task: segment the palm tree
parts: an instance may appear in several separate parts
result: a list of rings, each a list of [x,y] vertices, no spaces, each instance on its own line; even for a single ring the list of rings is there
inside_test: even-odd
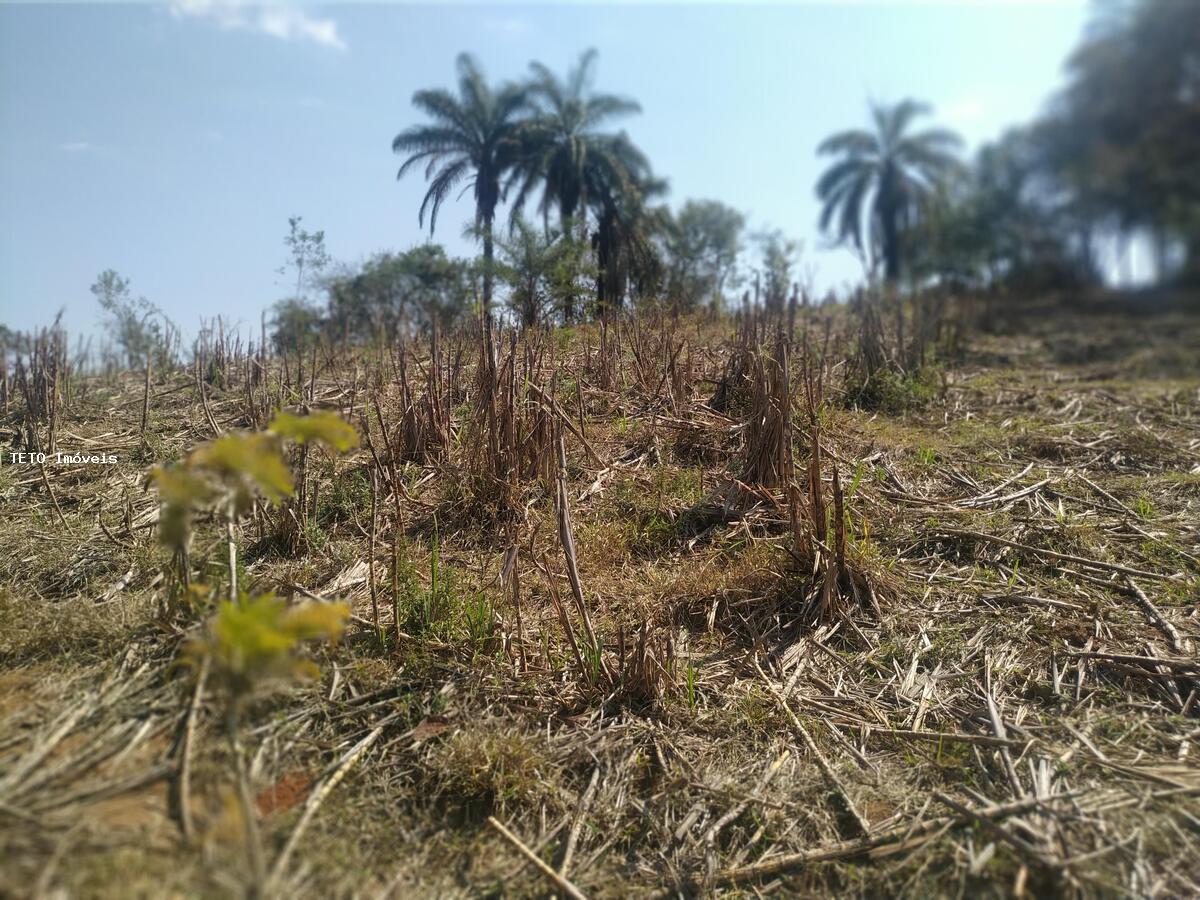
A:
[[[892,106],[871,105],[874,131],[855,129],[834,134],[819,145],[818,152],[842,157],[825,171],[817,184],[817,194],[823,205],[820,221],[821,230],[829,230],[836,217],[836,237],[840,242],[852,244],[857,253],[863,254],[865,240],[873,258],[882,255],[886,281],[894,281],[900,276],[902,265],[902,236],[919,212],[920,203],[946,174],[961,167],[955,152],[962,142],[954,132],[936,127],[909,134],[909,128],[915,118],[929,112],[929,106],[909,99]]]
[[[652,175],[644,158],[623,134],[614,138],[613,156],[624,164],[615,169],[601,169],[590,183],[590,196],[597,224],[593,239],[597,263],[596,292],[596,308],[601,315],[619,306],[631,276],[638,281],[658,266],[652,239],[665,228],[667,211],[664,207],[649,207],[648,201],[663,197],[668,191],[667,181]]]
[[[540,184],[543,191],[538,211],[547,219],[552,206],[558,208],[561,229],[568,232],[570,223],[589,205],[598,181],[608,182],[622,168],[645,166],[644,159],[623,134],[613,136],[599,130],[612,119],[640,112],[639,104],[628,98],[592,92],[591,87],[597,51],[589,48],[562,80],[541,63],[531,63],[532,77],[527,89],[538,114],[521,128],[522,157],[513,174],[513,182],[520,185],[514,200],[514,214],[518,213],[531,192]]]
[[[619,298],[632,255],[640,251],[645,198],[666,188],[652,177],[648,160],[623,131],[615,134],[601,130],[612,119],[640,112],[640,105],[630,99],[591,90],[597,52],[590,48],[562,80],[541,63],[531,63],[532,77],[527,89],[537,114],[520,129],[521,157],[509,181],[517,187],[512,213],[518,215],[529,196],[541,185],[539,212],[547,222],[552,208],[557,208],[563,233],[571,233],[591,209],[596,219],[596,233],[591,237],[597,264],[597,307],[602,313]],[[564,309],[568,320],[575,311]]]
[[[393,142],[393,152],[409,154],[397,173],[398,180],[419,163],[425,163],[425,177],[429,185],[417,217],[422,227],[428,210],[431,237],[435,228],[438,211],[451,191],[466,179],[466,188],[473,188],[476,206],[475,229],[482,237],[484,257],[483,300],[485,311],[491,307],[493,279],[493,224],[496,208],[504,195],[504,178],[516,161],[518,149],[517,131],[527,104],[527,94],[521,86],[506,84],[493,91],[486,81],[476,61],[466,53],[458,56],[458,95],[439,89],[416,91],[411,102],[429,116],[432,123],[413,125],[396,136]]]

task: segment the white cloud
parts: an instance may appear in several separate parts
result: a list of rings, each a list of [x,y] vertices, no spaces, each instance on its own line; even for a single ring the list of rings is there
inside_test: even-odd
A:
[[[65,152],[76,153],[88,151],[91,147],[90,143],[86,141],[69,141],[58,144],[58,149]]]
[[[191,18],[208,21],[225,30],[245,30],[267,35],[286,41],[311,41],[320,45],[344,51],[348,47],[338,34],[336,21],[326,18],[315,18],[296,6],[284,5],[254,6],[242,0],[171,0],[170,6],[171,14],[178,18]]]
[[[533,30],[533,26],[527,19],[514,16],[499,17],[495,16],[486,16],[480,21],[483,27],[497,37],[504,39],[519,39],[528,37]]]
[[[987,112],[985,104],[981,98],[975,97],[969,97],[947,105],[943,108],[942,113],[945,118],[960,123],[975,123],[983,119]]]

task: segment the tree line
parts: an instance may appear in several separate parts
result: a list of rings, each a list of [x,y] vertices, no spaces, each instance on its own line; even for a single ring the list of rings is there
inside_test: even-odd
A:
[[[355,267],[333,265],[325,250],[323,232],[308,232],[297,216],[289,221],[287,275],[293,294],[274,307],[274,340],[278,346],[302,343],[323,330],[348,339],[425,330],[505,305],[512,318],[524,326],[573,321],[636,303],[689,311],[744,288],[743,301],[778,307],[798,291],[798,243],[777,232],[747,234],[744,214],[717,200],[688,200],[675,212],[666,203],[667,183],[618,123],[641,111],[636,100],[595,89],[597,53],[590,49],[562,76],[535,61],[524,80],[491,83],[471,55],[458,57],[456,87],[418,90],[411,100],[424,119],[396,134],[391,149],[403,158],[396,177],[421,175],[427,186],[416,216],[431,242],[400,252],[379,253]],[[1067,82],[1036,121],[1009,131],[967,159],[958,135],[926,122],[932,109],[917,100],[869,105],[868,127],[834,133],[815,149],[831,161],[816,183],[822,235],[859,256],[867,283],[915,290],[931,286],[1017,293],[1095,285],[1104,279],[1097,249],[1101,239],[1139,235],[1154,247],[1159,278],[1200,283],[1200,19],[1189,4],[1170,0],[1123,0],[1104,5],[1066,66]],[[94,289],[122,346],[137,358],[158,326],[145,300],[120,299],[128,283],[107,272]],[[433,241],[444,202],[471,193],[475,212],[466,229],[482,250],[478,258],[454,258]]]
[[[1066,62],[1066,83],[1038,118],[983,146],[969,163],[960,159],[957,137],[938,128],[918,130],[914,124],[929,108],[913,101],[872,109],[873,129],[834,135],[819,150],[840,157],[817,184],[824,204],[821,225],[861,254],[870,277],[882,266],[883,279],[1024,292],[1098,285],[1109,275],[1098,250],[1105,240],[1124,248],[1117,259],[1127,262],[1130,239],[1137,237],[1152,248],[1158,281],[1200,284],[1200,18],[1194,4],[1175,0],[1117,0],[1099,5],[1083,41]]]
[[[919,289],[931,286],[1016,293],[1099,285],[1105,277],[1098,244],[1139,235],[1154,247],[1159,280],[1200,281],[1200,15],[1176,0],[1124,0],[1099,6],[1083,41],[1066,63],[1067,84],[1032,124],[1012,129],[967,160],[958,134],[925,122],[931,107],[913,99],[869,106],[869,127],[835,133],[816,148],[832,160],[817,182],[821,233],[861,258],[867,283]],[[675,214],[662,202],[667,186],[626,133],[608,128],[615,121],[641,111],[635,100],[593,90],[596,51],[588,51],[563,78],[535,62],[526,81],[490,85],[470,56],[459,57],[457,91],[418,90],[412,101],[429,119],[398,134],[392,149],[406,155],[398,177],[422,168],[428,185],[417,219],[434,233],[437,211],[456,189],[474,191],[474,233],[482,243],[481,280],[475,299],[490,309],[496,282],[507,285],[510,305],[524,324],[617,308],[630,299],[690,309],[737,286],[746,222],[740,212],[717,201],[689,201]],[[753,235],[755,300],[773,306],[795,289],[797,244],[776,233]],[[497,209],[510,200],[509,223],[497,226]],[[522,216],[531,203],[542,226],[531,226]]]

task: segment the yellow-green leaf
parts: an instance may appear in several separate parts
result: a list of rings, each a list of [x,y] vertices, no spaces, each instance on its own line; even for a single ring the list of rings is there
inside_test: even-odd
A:
[[[316,638],[333,639],[340,637],[349,616],[349,609],[344,603],[308,603],[289,610],[285,623],[286,628],[299,640],[307,640]]]
[[[155,485],[160,496],[159,542],[172,547],[182,547],[186,542],[189,530],[191,510],[209,501],[215,494],[213,486],[199,474],[179,466],[152,468],[146,481]]]
[[[244,594],[237,603],[226,601],[221,604],[210,626],[208,638],[189,648],[189,655],[208,655],[216,670],[235,694],[246,694],[270,680],[288,680],[315,676],[317,669],[312,663],[299,657],[297,652],[303,642],[316,639],[333,640],[340,636],[350,610],[343,604],[307,603],[291,608],[272,593],[252,597]]]
[[[303,444],[314,441],[324,444],[342,453],[359,445],[358,434],[352,426],[333,413],[326,411],[318,411],[305,416],[300,416],[281,410],[275,416],[269,428],[271,432]]]
[[[292,494],[294,488],[291,475],[280,453],[278,443],[272,435],[262,433],[236,434],[225,435],[192,452],[187,465],[211,471],[227,483],[239,477],[248,479],[268,498],[277,502]]]

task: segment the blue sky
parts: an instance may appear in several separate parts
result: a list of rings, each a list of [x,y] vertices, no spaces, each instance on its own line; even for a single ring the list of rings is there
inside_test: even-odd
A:
[[[828,133],[864,122],[868,97],[889,102],[910,96],[930,101],[940,122],[958,130],[972,147],[1035,115],[1060,81],[1063,61],[1082,34],[1089,8],[1082,2],[841,3],[778,5],[348,5],[253,7],[229,0],[183,0],[170,4],[0,4],[0,322],[20,329],[48,323],[61,306],[76,333],[96,327],[97,312],[88,288],[100,271],[112,267],[190,331],[204,314],[256,326],[261,311],[287,292],[278,275],[289,214],[326,231],[329,250],[338,259],[353,263],[380,249],[402,249],[424,240],[415,218],[424,186],[418,173],[398,183],[390,139],[417,119],[409,101],[416,88],[452,85],[457,52],[472,51],[493,79],[521,77],[533,58],[562,71],[588,46],[600,50],[597,87],[639,99],[645,111],[624,125],[671,186],[673,206],[690,197],[717,198],[747,212],[753,228],[778,227],[804,242],[804,266],[820,289],[857,280],[861,267],[847,251],[827,249],[818,232],[814,183],[824,164],[814,149]],[[467,200],[442,212],[436,237],[458,254],[470,251],[460,232],[471,212]]]

